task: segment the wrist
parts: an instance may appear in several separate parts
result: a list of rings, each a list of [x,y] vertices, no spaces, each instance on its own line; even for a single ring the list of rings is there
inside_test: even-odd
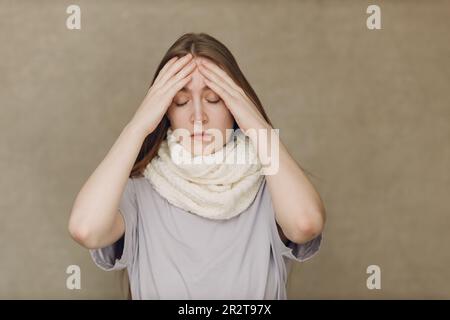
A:
[[[132,120],[125,126],[124,131],[125,131],[132,135],[141,138],[143,141],[147,136],[147,135],[153,132],[145,128],[141,125]]]

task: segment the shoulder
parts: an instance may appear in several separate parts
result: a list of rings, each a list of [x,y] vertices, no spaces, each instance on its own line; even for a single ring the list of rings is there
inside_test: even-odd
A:
[[[134,178],[129,178],[127,183],[127,187],[132,195],[137,201],[139,203],[151,204],[158,203],[164,201],[154,187],[150,181],[145,177],[132,177]]]
[[[145,181],[146,180],[145,177],[129,177],[127,183],[127,187],[135,193],[144,187]]]

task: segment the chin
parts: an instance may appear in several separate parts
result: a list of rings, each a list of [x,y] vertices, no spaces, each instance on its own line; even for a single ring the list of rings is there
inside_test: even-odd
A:
[[[195,148],[191,148],[191,153],[195,156],[203,155],[205,156],[211,154],[215,152],[215,148],[205,146],[203,147]],[[211,150],[212,149],[214,150]]]
[[[203,155],[205,156],[214,153],[218,148],[213,144],[215,143],[203,143],[202,145],[198,144],[194,144],[191,140],[191,142],[186,144],[181,143],[185,149],[189,151],[193,156],[198,156]]]

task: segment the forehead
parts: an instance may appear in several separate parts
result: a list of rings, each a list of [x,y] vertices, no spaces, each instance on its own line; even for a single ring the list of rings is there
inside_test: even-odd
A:
[[[192,73],[192,79],[178,92],[192,93],[205,91],[209,91],[213,92],[206,84],[204,80],[205,80],[205,78],[198,69],[198,67],[196,67]],[[210,62],[215,64],[215,62],[208,58],[204,57],[194,57],[194,60],[200,61],[202,60],[206,60]]]
[[[212,91],[206,84],[204,80],[205,78],[199,71],[197,68],[192,72],[192,78],[179,92],[189,93],[193,93],[207,91]]]

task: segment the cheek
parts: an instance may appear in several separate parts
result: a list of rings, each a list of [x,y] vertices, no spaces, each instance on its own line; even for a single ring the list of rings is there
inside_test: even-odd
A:
[[[226,106],[225,106],[223,102],[219,102],[221,103],[212,106],[209,110],[215,112],[213,113],[217,116],[219,115],[223,117],[229,117],[230,113],[230,112]]]
[[[230,128],[233,126],[234,119],[231,113],[228,108],[224,105],[220,105],[222,106],[216,106],[210,110],[213,112],[210,115],[210,120],[214,119],[213,124],[215,127],[223,129]]]
[[[220,111],[222,119],[228,123],[231,122],[235,121],[234,120],[233,116],[227,107],[223,105],[221,109],[220,107]]]
[[[167,115],[172,124],[182,124],[186,121],[188,121],[184,119],[188,119],[186,113],[183,108],[181,108],[174,106],[170,106],[167,111]]]

